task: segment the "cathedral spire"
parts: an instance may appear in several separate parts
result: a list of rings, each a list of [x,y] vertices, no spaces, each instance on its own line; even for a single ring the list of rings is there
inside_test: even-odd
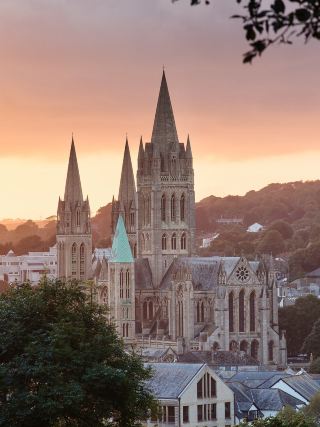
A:
[[[178,143],[178,137],[170,97],[165,74],[164,69],[162,78],[158,100],[154,123],[151,141],[153,143],[163,144],[175,142]]]
[[[136,191],[133,171],[128,141],[127,137],[126,139],[125,148],[124,153],[120,183],[118,200],[122,206],[129,207],[131,202],[135,200],[135,195]]]
[[[190,140],[189,135],[188,133],[186,148],[186,154],[188,158],[192,158],[192,153]]]
[[[80,177],[75,147],[73,136],[72,135],[72,139],[69,160],[68,169],[66,182],[64,200],[66,202],[83,202],[83,197]]]

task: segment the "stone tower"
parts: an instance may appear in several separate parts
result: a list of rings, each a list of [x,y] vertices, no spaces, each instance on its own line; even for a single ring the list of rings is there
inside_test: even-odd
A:
[[[154,286],[158,287],[166,271],[175,257],[180,256],[192,256],[194,252],[195,218],[195,206],[193,160],[189,136],[185,145],[179,141],[165,74],[163,71],[159,96],[156,111],[151,141],[144,146],[141,140],[140,144],[138,158],[137,185],[138,203],[138,257],[148,258],[152,272]]]
[[[112,219],[111,224],[112,238],[114,235],[120,213],[123,218],[132,253],[135,258],[137,255],[137,212],[136,189],[132,165],[128,141],[126,138],[121,176],[118,199],[112,201]]]
[[[109,298],[110,316],[114,321],[119,334],[127,341],[135,337],[135,285],[134,262],[125,227],[121,213],[118,218],[117,224],[113,240],[112,249],[112,255],[108,263],[109,291]]]
[[[58,277],[66,279],[87,280],[91,278],[92,254],[92,241],[89,200],[83,200],[83,197],[75,147],[73,137],[72,139],[68,168],[65,190],[64,201],[59,198],[57,214],[57,255]]]

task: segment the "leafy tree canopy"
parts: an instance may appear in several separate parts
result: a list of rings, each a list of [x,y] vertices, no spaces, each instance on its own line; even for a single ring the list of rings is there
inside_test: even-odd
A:
[[[320,2],[317,0],[274,0],[267,2],[260,0],[236,0],[237,3],[242,5],[244,13],[232,16],[242,21],[245,36],[250,46],[250,50],[244,54],[243,63],[249,63],[256,57],[264,52],[266,48],[277,43],[292,44],[294,37],[302,37],[307,41],[312,38],[320,41]],[[209,5],[211,0],[189,0],[191,5],[198,5],[202,3]],[[171,0],[174,2],[178,0]]]
[[[305,339],[310,333],[314,324],[320,317],[320,300],[312,295],[307,295],[309,296],[299,298],[296,300],[294,305],[285,307],[279,309],[279,323],[280,329],[286,331],[287,347],[289,356],[295,355],[302,351],[302,349]],[[309,352],[313,352],[313,350]]]
[[[291,407],[286,407],[275,417],[271,417],[264,419],[258,419],[250,423],[244,422],[239,425],[242,427],[296,427],[316,427],[317,424],[313,415],[305,413],[304,411],[295,412]]]
[[[109,426],[130,427],[140,425],[138,420],[146,419],[149,408],[154,408],[153,398],[145,387],[145,382],[150,376],[150,372],[144,369],[139,357],[125,353],[122,341],[118,338],[114,326],[106,322],[105,310],[89,302],[86,296],[75,283],[48,282],[44,280],[36,289],[27,284],[0,295],[0,426],[6,427]]]
[[[313,353],[311,354],[316,358],[320,357],[320,315],[319,318],[313,325],[312,329],[310,333],[305,339],[302,350],[303,351],[309,354]]]
[[[320,357],[319,357],[315,359],[314,359],[310,365],[309,372],[312,374],[320,374]]]

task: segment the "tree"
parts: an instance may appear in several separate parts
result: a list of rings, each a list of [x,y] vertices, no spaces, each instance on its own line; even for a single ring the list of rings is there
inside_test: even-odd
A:
[[[280,233],[283,238],[284,239],[288,239],[292,237],[294,232],[290,224],[285,221],[281,220],[280,220],[273,222],[269,228],[269,230],[276,230]]]
[[[289,355],[297,355],[301,350],[305,339],[310,333],[314,324],[320,317],[320,300],[312,295],[307,295],[309,296],[299,298],[296,300],[294,305],[279,309],[279,323],[280,329],[286,331],[287,347]]]
[[[294,37],[304,37],[305,41],[312,39],[320,40],[320,2],[317,0],[273,0],[269,2],[265,2],[261,0],[236,0],[237,3],[242,5],[244,13],[231,16],[242,21],[245,36],[250,46],[250,50],[244,54],[243,63],[250,63],[256,57],[260,55],[270,46],[279,43],[288,44],[292,44]],[[202,3],[209,5],[210,0],[190,0],[190,5],[198,5]],[[178,0],[171,0],[174,2]]]
[[[320,394],[318,391],[318,393],[314,395],[309,404],[303,410],[303,411],[306,415],[308,417],[315,420],[316,425],[320,426],[319,425],[320,421]]]
[[[279,231],[275,230],[270,230],[268,231],[267,231],[257,247],[257,251],[260,253],[271,253],[274,255],[276,255],[282,252],[285,248],[283,239]]]
[[[310,333],[305,339],[303,346],[302,351],[312,355],[316,358],[320,357],[320,319],[314,323],[314,324]]]
[[[245,427],[298,427],[316,427],[317,425],[315,420],[313,416],[307,414],[303,411],[295,412],[294,408],[288,407],[284,407],[278,414],[276,417],[269,417],[265,419],[257,419],[250,423],[244,422],[241,423],[240,426]]]
[[[150,371],[145,369],[137,356],[125,352],[123,343],[117,335],[114,326],[106,321],[105,310],[89,301],[84,292],[74,283],[49,282],[45,279],[36,289],[27,284],[0,295],[0,427],[112,426],[127,427],[140,425],[139,420],[145,419],[148,415],[149,408],[154,408],[154,400],[145,386],[145,382],[151,375]]]
[[[315,359],[314,359],[310,365],[309,372],[313,374],[320,374],[320,357],[319,357]]]

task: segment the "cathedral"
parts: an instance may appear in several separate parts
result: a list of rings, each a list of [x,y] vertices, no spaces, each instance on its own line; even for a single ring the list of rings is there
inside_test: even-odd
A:
[[[186,143],[180,142],[177,131],[165,73],[163,73],[152,132],[151,141],[144,144],[141,138],[138,155],[136,181],[133,172],[128,139],[125,144],[118,198],[112,200],[112,249],[109,256],[92,260],[92,241],[89,200],[83,198],[75,147],[72,139],[64,199],[58,201],[57,235],[58,277],[94,281],[98,304],[108,304],[110,316],[126,343],[137,346],[148,341],[151,346],[154,341],[173,349],[179,354],[192,350],[219,350],[244,352],[265,365],[286,365],[286,344],[284,336],[279,333],[278,318],[277,281],[272,257],[266,257],[253,262],[243,257],[200,257],[195,254],[195,205],[193,155],[189,135]]]

